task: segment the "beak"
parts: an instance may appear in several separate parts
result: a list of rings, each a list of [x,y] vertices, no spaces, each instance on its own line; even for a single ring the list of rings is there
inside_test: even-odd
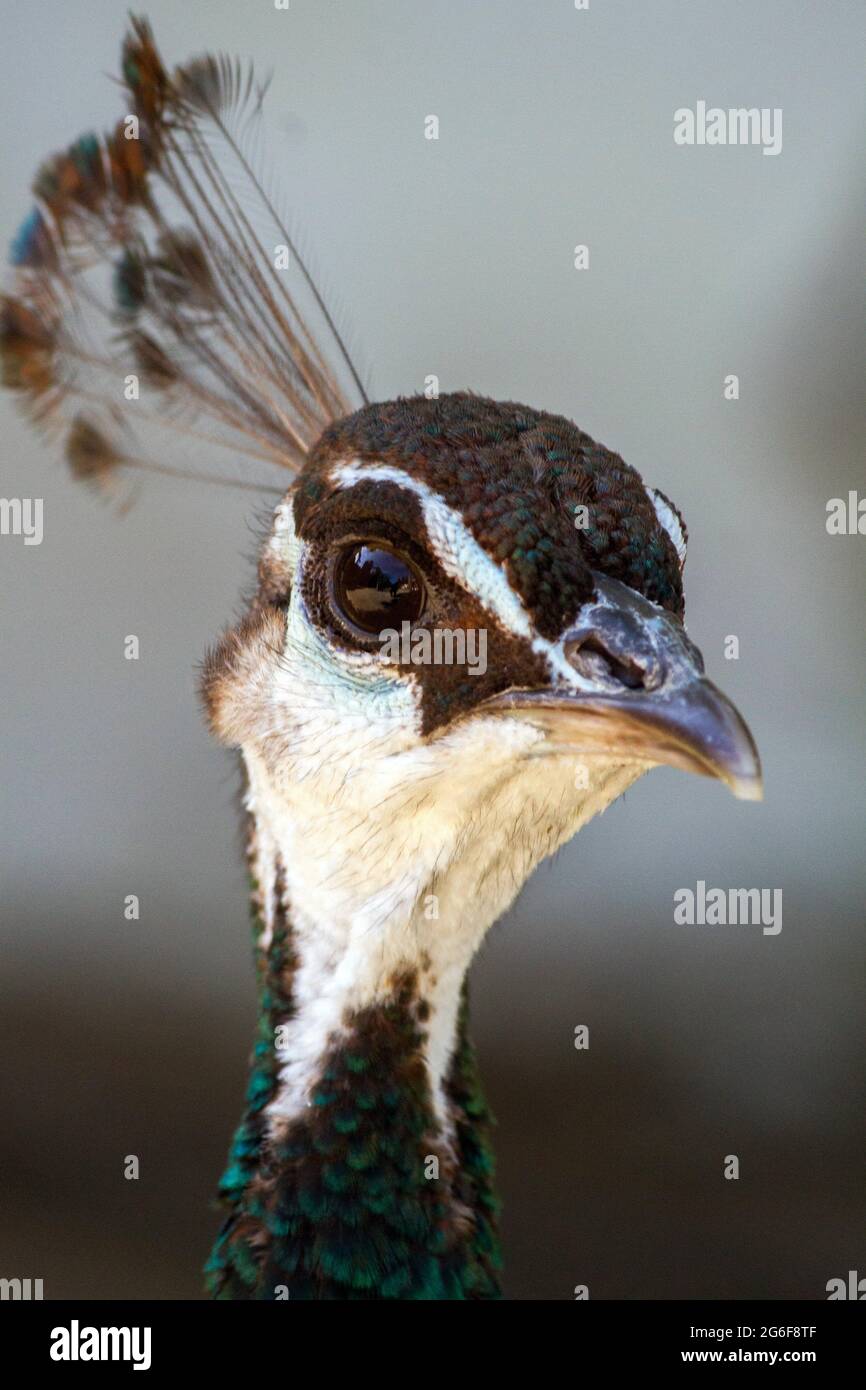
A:
[[[703,659],[679,622],[622,583],[596,574],[596,600],[581,611],[580,621],[560,638],[564,672],[558,683],[545,688],[507,691],[488,702],[489,709],[529,720],[545,732],[551,751],[673,766],[722,780],[739,799],[761,800],[763,793],[760,759],[751,733],[734,705],[703,673]]]

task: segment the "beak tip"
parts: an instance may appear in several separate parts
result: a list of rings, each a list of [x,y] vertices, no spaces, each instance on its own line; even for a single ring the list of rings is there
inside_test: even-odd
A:
[[[764,795],[763,779],[759,772],[757,775],[750,776],[732,777],[728,782],[729,788],[736,799],[743,801],[762,802]]]

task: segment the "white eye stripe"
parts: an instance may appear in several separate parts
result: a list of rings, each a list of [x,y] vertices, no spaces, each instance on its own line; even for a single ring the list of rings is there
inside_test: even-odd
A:
[[[503,569],[492,560],[471,534],[459,514],[423,483],[390,465],[354,462],[336,464],[331,473],[334,482],[347,487],[364,479],[392,482],[419,497],[422,503],[422,513],[431,546],[444,570],[477,598],[499,621],[513,635],[529,640],[534,652],[546,659],[552,677],[582,688],[586,684],[566,659],[561,641],[552,642],[536,632],[528,614],[512,589]]]
[[[644,488],[654,508],[659,523],[669,536],[677,553],[681,570],[684,565],[686,557],[687,547],[686,539],[678,516],[657,489],[649,487]]]
[[[529,616],[511,587],[502,567],[495,563],[474,538],[457,511],[447,505],[433,490],[394,466],[354,461],[337,464],[331,472],[331,480],[345,487],[364,480],[392,482],[421,499],[423,517],[430,543],[443,570],[477,598],[499,621],[506,630],[519,637],[532,638],[533,631]]]
[[[546,660],[551,677],[580,689],[591,689],[592,683],[579,674],[567,659],[563,648],[564,635],[553,642],[536,632],[528,614],[510,586],[503,569],[491,559],[471,534],[459,514],[445,503],[433,490],[394,466],[376,463],[365,463],[357,459],[335,463],[329,475],[337,486],[350,487],[364,480],[391,482],[418,497],[422,503],[422,514],[430,543],[442,568],[485,606],[512,635],[528,640],[533,651]],[[278,510],[273,544],[288,549],[293,570],[303,549],[294,530],[291,500]]]

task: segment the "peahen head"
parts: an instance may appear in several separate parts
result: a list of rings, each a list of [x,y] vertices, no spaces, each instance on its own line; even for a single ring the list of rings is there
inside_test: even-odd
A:
[[[248,616],[222,640],[207,662],[204,687],[211,725],[222,741],[242,748],[256,833],[256,878],[276,883],[298,935],[294,996],[301,1020],[289,1025],[277,1112],[286,1118],[304,1111],[324,1055],[360,1011],[379,1006],[410,973],[426,1013],[425,1061],[440,1123],[448,1127],[443,1088],[452,1052],[460,981],[487,928],[505,910],[535,866],[653,765],[667,763],[720,778],[741,798],[761,795],[755,745],[736,710],[704,676],[702,660],[682,625],[686,529],[674,507],[621,460],[562,417],[459,393],[369,406],[327,428],[277,512],[261,556],[258,590]]]

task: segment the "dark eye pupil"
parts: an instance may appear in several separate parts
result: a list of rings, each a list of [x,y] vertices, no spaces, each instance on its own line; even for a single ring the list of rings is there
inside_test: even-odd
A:
[[[407,563],[393,552],[361,544],[352,547],[339,559],[335,577],[335,590],[338,604],[349,620],[366,632],[377,633],[385,628],[399,628],[403,621],[414,622],[419,616],[423,607],[424,593],[420,580]]]

